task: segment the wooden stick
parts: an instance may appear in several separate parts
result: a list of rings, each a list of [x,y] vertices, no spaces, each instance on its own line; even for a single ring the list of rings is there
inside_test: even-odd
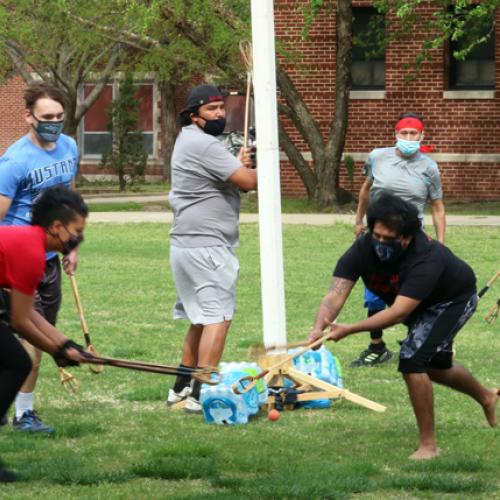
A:
[[[287,350],[308,345],[308,341],[299,341],[295,342],[289,343],[285,345],[277,345],[266,347],[261,343],[257,343],[250,346],[249,351],[250,351],[250,355],[253,359],[260,357],[260,356],[279,349],[283,349]]]
[[[73,294],[78,312],[81,326],[86,346],[86,351],[94,356],[98,357],[99,355],[97,351],[91,342],[90,337],[87,326],[83,311],[83,308],[77,286],[75,275],[71,274],[69,276]],[[89,366],[90,371],[95,374],[101,373],[104,369],[104,365],[96,365],[94,366]]]
[[[218,374],[218,370],[216,368],[194,369],[185,369],[168,365],[155,364],[138,361],[126,360],[114,358],[95,357],[84,360],[84,362],[97,365],[107,365],[121,368],[134,370],[155,373],[171,375],[189,375],[205,384],[215,385],[219,383],[219,378],[213,379],[212,376],[214,373]]]
[[[387,409],[385,406],[353,393],[345,389],[341,389],[333,385],[316,378],[306,373],[296,369],[297,368],[290,367],[287,371],[295,378],[300,380],[314,387],[322,389],[328,393],[336,393],[338,398],[343,398],[370,409],[379,412],[383,412]]]
[[[247,79],[246,98],[245,105],[244,128],[244,139],[243,146],[245,149],[248,145],[248,130],[249,118],[250,102],[251,88],[253,76],[253,64],[252,47],[251,43],[247,40],[242,40],[239,44],[240,51],[246,67],[247,71]]]
[[[495,321],[498,316],[500,309],[500,297],[494,305],[489,309],[484,319],[487,323],[491,324]]]
[[[500,276],[500,270],[498,270],[494,275],[487,283],[478,293],[478,297],[482,297],[495,282]]]
[[[62,367],[59,367],[60,377],[60,382],[63,387],[68,393],[73,394],[77,393],[80,387],[80,383],[76,377],[68,372]]]

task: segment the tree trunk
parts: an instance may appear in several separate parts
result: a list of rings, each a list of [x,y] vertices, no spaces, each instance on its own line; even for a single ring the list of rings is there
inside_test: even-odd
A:
[[[346,201],[346,191],[339,187],[339,177],[342,155],[345,143],[348,121],[349,96],[351,85],[352,37],[352,0],[338,0],[336,6],[337,51],[336,55],[335,92],[334,115],[328,140],[325,149],[324,161],[315,165],[320,180],[315,195],[315,201],[322,206],[326,206]]]
[[[76,104],[77,106],[76,99],[77,98],[73,99],[68,96],[68,100],[66,102],[65,108],[64,133],[72,137],[77,141],[77,131],[79,123],[75,116]]]
[[[167,82],[162,82],[160,85],[160,95],[162,142],[163,174],[164,178],[170,182],[170,177],[171,171],[170,166],[171,158],[178,129],[176,119],[176,109],[175,105],[176,93],[175,94],[176,87],[173,83]]]
[[[296,128],[308,146],[312,156],[313,168],[309,166],[280,123],[280,142],[290,161],[300,176],[306,188],[309,200],[323,207],[348,201],[353,198],[349,192],[339,187],[339,176],[340,166],[347,130],[349,96],[351,85],[350,71],[351,67],[352,37],[352,0],[337,0],[336,4],[337,43],[334,114],[327,141],[323,139],[318,123],[314,118],[304,102],[302,97],[285,71],[277,64],[277,81],[282,96],[286,101],[287,106],[280,106],[280,112],[290,118]]]

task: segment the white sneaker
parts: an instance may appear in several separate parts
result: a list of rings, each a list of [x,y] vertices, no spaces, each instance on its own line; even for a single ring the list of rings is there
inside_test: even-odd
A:
[[[177,393],[172,389],[169,390],[166,404],[168,405],[166,406],[171,406],[187,398],[191,393],[191,387],[189,386],[185,386],[181,391]]]
[[[187,413],[200,414],[202,413],[202,407],[199,401],[194,398],[190,396],[188,396],[186,400],[185,410]]]

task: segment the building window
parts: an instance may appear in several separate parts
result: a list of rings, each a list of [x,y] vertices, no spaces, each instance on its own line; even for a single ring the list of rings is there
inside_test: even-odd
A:
[[[113,99],[113,85],[105,85],[105,87],[97,99],[81,120],[81,147],[83,156],[89,156],[100,157],[103,153],[111,148],[111,135],[107,128],[109,120],[108,111]],[[92,91],[95,85],[86,85],[83,86],[83,93],[86,98]]]
[[[110,107],[113,100],[119,90],[119,84],[107,84],[98,98],[84,116],[81,122],[80,128],[81,132],[81,147],[83,156],[93,158],[99,158],[107,151],[111,148],[112,140],[111,134],[108,130],[109,116]],[[137,124],[137,129],[143,131],[144,145],[149,157],[154,156],[154,124],[153,115],[154,89],[152,83],[140,83],[138,86],[135,96],[139,103],[139,116]],[[88,96],[95,86],[92,84],[84,84],[82,91],[84,96]]]
[[[385,87],[385,20],[383,15],[379,13],[375,8],[369,7],[353,7],[353,42],[351,76],[352,76],[352,90],[383,90]]]
[[[449,46],[449,88],[453,90],[486,90],[495,88],[495,43],[494,22],[493,17],[475,18],[470,17],[468,23],[464,30],[464,35],[455,41],[450,41]],[[467,54],[463,60],[457,59],[454,55],[470,46],[473,40],[477,40],[488,34],[491,31],[491,36],[484,42],[476,46]]]

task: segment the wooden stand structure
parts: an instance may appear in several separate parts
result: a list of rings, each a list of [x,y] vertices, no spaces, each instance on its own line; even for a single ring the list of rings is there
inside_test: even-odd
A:
[[[264,370],[268,369],[282,361],[284,363],[281,367],[270,370],[268,374],[264,376],[264,380],[269,387],[285,387],[285,378],[291,381],[297,391],[301,391],[297,396],[297,401],[303,402],[321,399],[345,399],[374,411],[383,412],[387,409],[385,406],[353,393],[346,389],[342,389],[314,377],[293,367],[293,362],[288,354],[282,354],[274,355],[268,354],[261,357],[258,361],[259,366]],[[269,395],[267,402],[268,408],[275,407],[275,396]]]

